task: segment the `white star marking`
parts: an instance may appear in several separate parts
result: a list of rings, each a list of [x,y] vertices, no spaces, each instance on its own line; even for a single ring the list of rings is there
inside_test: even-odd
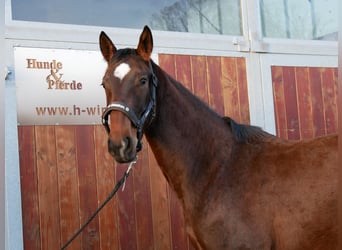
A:
[[[122,64],[118,65],[114,71],[114,76],[118,78],[122,81],[125,76],[129,73],[131,69],[129,65],[126,63],[120,63]]]

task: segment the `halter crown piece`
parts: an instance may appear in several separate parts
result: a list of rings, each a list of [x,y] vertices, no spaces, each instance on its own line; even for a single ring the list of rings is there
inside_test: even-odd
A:
[[[156,91],[158,84],[158,80],[153,70],[151,61],[149,61],[149,67],[151,72],[150,91],[150,98],[149,102],[146,106],[140,118],[136,114],[133,109],[132,109],[125,104],[121,102],[113,102],[108,105],[104,111],[102,115],[102,122],[108,134],[110,133],[110,128],[108,123],[108,119],[111,111],[115,110],[123,112],[130,120],[137,129],[137,137],[138,141],[136,149],[138,153],[142,148],[142,144],[141,140],[143,135],[143,130],[148,124],[145,124],[148,118],[151,114],[151,118],[149,119],[149,125],[155,117],[156,111]]]

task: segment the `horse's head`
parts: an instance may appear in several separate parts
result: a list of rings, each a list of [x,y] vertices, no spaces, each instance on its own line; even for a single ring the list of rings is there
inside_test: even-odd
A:
[[[105,88],[107,103],[107,107],[103,114],[103,123],[109,135],[108,142],[108,149],[111,155],[120,163],[129,162],[135,159],[137,153],[140,149],[143,130],[153,118],[155,112],[156,78],[153,72],[152,65],[150,57],[153,49],[153,41],[151,31],[146,25],[141,33],[139,43],[136,49],[123,49],[117,50],[115,46],[108,36],[103,32],[101,32],[99,40],[102,54],[108,65],[107,69],[103,78],[103,87]]]

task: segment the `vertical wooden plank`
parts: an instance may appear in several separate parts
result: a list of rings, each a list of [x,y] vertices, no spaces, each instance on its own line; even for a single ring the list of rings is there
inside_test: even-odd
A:
[[[61,244],[60,240],[59,207],[58,186],[56,156],[55,133],[54,126],[36,126],[35,129],[36,151],[37,164],[38,184],[39,207],[40,211],[40,225],[41,249],[59,249]]]
[[[92,126],[88,125],[87,126],[77,126],[76,131],[77,163],[79,183],[80,216],[80,221],[82,225],[87,221],[89,217],[98,207],[97,200],[96,176],[95,163],[94,150],[95,152],[94,143],[94,131]],[[98,217],[95,217],[93,221],[88,225],[82,233],[81,238],[82,249],[86,250],[87,249],[99,249],[99,224]]]
[[[175,55],[161,54],[159,54],[159,66],[166,72],[175,79],[176,79],[175,62]]]
[[[56,149],[58,172],[58,184],[59,194],[60,216],[61,241],[64,245],[68,239],[80,228],[79,213],[79,209],[78,183],[76,161],[75,126],[55,126],[56,142]],[[71,243],[70,248],[78,249],[82,246],[79,236]]]
[[[313,119],[314,129],[314,135],[315,137],[324,135],[326,134],[325,123],[324,113],[323,102],[322,90],[321,79],[321,75],[320,68],[310,67],[309,70],[309,78],[311,90],[312,98]]]
[[[224,103],[225,116],[228,116],[232,118],[237,121],[240,121],[240,103],[238,90],[237,79],[237,71],[236,58],[230,57],[221,57],[222,71],[222,91]]]
[[[209,102],[211,107],[217,112],[221,115],[224,115],[224,107],[222,94],[221,77],[222,72],[221,69],[221,62],[220,57],[210,56],[211,57],[207,57],[207,75],[209,90]]]
[[[336,133],[337,131],[337,90],[335,86],[334,77],[334,68],[324,68],[326,69],[322,69],[322,90],[324,107],[326,131],[328,135],[329,134]]]
[[[339,124],[342,124],[342,123],[339,123],[339,99],[341,99],[339,94],[338,81],[339,83],[338,76],[338,72],[339,68],[333,68],[333,78],[335,94],[336,102],[337,112],[336,110],[337,114],[336,120],[337,124],[336,133],[338,133],[339,127],[338,123]]]
[[[236,60],[237,66],[236,64],[237,70],[237,82],[239,98],[240,113],[240,117],[239,122],[246,124],[250,124],[250,118],[249,103],[248,94],[247,77],[246,66],[246,62],[245,58],[239,58],[239,56]]]
[[[338,68],[334,68],[333,71],[333,75],[334,83],[336,90],[336,94],[337,96],[339,92],[338,91],[339,73],[338,75],[339,71],[338,73]]]
[[[286,139],[288,138],[287,133],[287,127],[285,102],[284,91],[283,73],[282,68],[281,66],[273,66],[271,67],[272,77],[273,93],[274,97],[274,105],[275,109],[276,125],[277,135],[282,138]]]
[[[168,202],[167,183],[153,155],[153,153],[150,147],[148,147],[148,152],[150,167],[151,198],[152,204],[153,227],[154,239],[154,249],[164,249],[162,250],[172,249],[171,245],[170,230],[169,207]]]
[[[284,66],[283,69],[284,91],[286,110],[288,139],[292,140],[296,140],[300,139],[299,130],[298,110],[297,99],[297,94],[295,76],[295,72],[294,67]]]
[[[311,93],[309,81],[308,67],[296,67],[295,71],[296,79],[297,90],[298,102],[298,109],[300,133],[300,138],[303,139],[313,138],[313,125],[312,114],[311,97]]]
[[[150,185],[149,172],[150,174],[148,154],[147,143],[144,137],[142,150],[138,156],[138,160],[133,172],[134,184],[134,195],[135,205],[137,236],[137,249],[142,250],[154,250],[153,233],[152,208],[151,200]]]
[[[172,248],[173,250],[180,249],[187,249],[188,240],[185,227],[185,223],[183,210],[181,206],[181,203],[176,194],[169,186],[168,198],[169,196],[170,210],[170,221],[171,225],[172,243]]]
[[[195,248],[195,247],[191,242],[189,238],[188,241],[188,249],[191,250],[197,250],[197,248]]]
[[[29,250],[32,249],[40,249],[40,225],[39,214],[38,191],[38,185],[35,152],[35,137],[34,126],[19,126],[18,129],[19,150],[20,170],[21,192],[23,224],[23,230],[24,248]]]
[[[186,237],[183,215],[178,199],[172,192],[168,184],[166,182],[166,189],[168,192],[170,219],[171,233],[170,238],[172,246],[171,249],[184,249],[184,245],[187,246],[187,235]],[[181,81],[185,87],[192,91],[192,87],[196,87],[190,80],[188,76],[184,80],[184,75],[194,73],[194,68],[196,68],[196,72],[201,71],[197,67],[200,65],[193,65],[199,61],[195,60],[204,57],[195,57],[191,56],[188,60],[188,56],[178,56],[177,61],[174,56],[175,61],[172,65],[174,66],[177,65],[177,74],[176,72],[176,68],[172,69],[175,71],[175,75],[178,81]],[[204,88],[206,83],[203,79],[197,79],[202,81]],[[153,152],[149,151],[153,158]],[[205,76],[205,70],[202,71],[204,76]],[[191,80],[194,81],[194,75]],[[206,98],[207,100],[207,93],[205,93]],[[164,175],[160,177],[164,179]],[[205,62],[205,60],[198,60]],[[184,68],[186,70],[180,70]],[[181,245],[183,248],[179,248]],[[165,66],[163,64],[161,67]],[[203,68],[205,69],[205,64]],[[166,66],[169,68],[171,66]]]
[[[176,80],[183,84],[188,90],[192,91],[192,86],[191,71],[190,56],[186,55],[176,55],[175,57],[176,75]]]
[[[193,93],[197,96],[203,101],[207,104],[209,105],[208,89],[207,80],[206,67],[207,69],[206,62],[206,57],[204,56],[191,56],[190,61],[191,59],[191,63],[192,83]]]
[[[95,137],[94,135],[95,149],[96,173],[97,184],[98,206],[102,204],[104,200],[106,200],[109,194],[113,189],[115,185],[115,163],[113,157],[108,153],[107,144],[107,135],[104,128],[100,125],[94,126]],[[115,196],[101,211],[98,216],[99,220],[100,245],[100,249],[103,250],[120,249],[120,243],[118,235],[118,204]]]
[[[123,192],[121,190],[117,193],[118,201],[118,206],[119,228],[120,246],[122,250],[133,250],[137,249],[136,221],[135,214],[135,210],[134,187],[134,179],[131,173],[125,184],[125,188]],[[117,181],[122,177],[128,166],[127,164],[117,164],[116,171],[116,175]]]

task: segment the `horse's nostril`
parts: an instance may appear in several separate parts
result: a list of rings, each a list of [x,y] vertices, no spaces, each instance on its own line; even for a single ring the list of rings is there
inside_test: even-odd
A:
[[[116,143],[112,140],[109,137],[108,142],[108,148],[109,152],[111,152],[115,154],[121,154],[121,155],[126,151],[130,151],[132,147],[132,140],[131,138],[127,136],[128,137],[124,137],[122,141],[120,143]]]
[[[125,140],[126,148],[127,149],[129,149],[131,146],[131,141],[130,137],[125,137],[124,142]]]
[[[108,148],[109,152],[114,152],[114,151],[116,147],[116,146],[113,141],[109,138],[107,142],[108,142]]]

